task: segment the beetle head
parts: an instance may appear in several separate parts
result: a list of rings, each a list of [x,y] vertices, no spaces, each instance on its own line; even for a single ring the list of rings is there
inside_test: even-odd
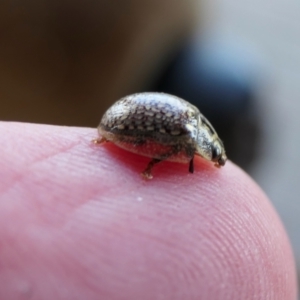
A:
[[[221,140],[220,140],[215,132],[212,134],[211,130],[207,127],[201,127],[198,131],[198,136],[196,146],[196,150],[195,154],[199,155],[207,160],[215,162],[216,167],[217,166],[224,166],[226,162],[227,158],[224,146]]]
[[[216,162],[216,166],[224,166],[226,162],[227,158],[224,147],[222,142],[218,137],[211,145],[211,160],[214,162]]]

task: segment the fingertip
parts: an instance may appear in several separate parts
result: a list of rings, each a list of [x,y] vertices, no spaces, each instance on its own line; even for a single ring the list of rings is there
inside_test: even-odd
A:
[[[186,282],[180,282],[183,289],[189,286],[198,286],[199,295],[204,299],[251,299],[255,297],[259,299],[268,299],[269,295],[277,299],[295,299],[297,294],[295,264],[290,243],[281,221],[268,198],[255,182],[243,171],[228,160],[224,167],[218,168],[200,158],[195,159],[195,174],[189,174],[186,166],[170,162],[165,162],[157,166],[153,172],[154,178],[142,185],[136,175],[146,162],[146,158],[138,157],[121,149],[114,149],[120,156],[120,168],[126,167],[126,172],[130,169],[131,184],[137,189],[138,193],[133,192],[129,197],[136,198],[142,195],[144,204],[136,210],[134,207],[131,212],[153,220],[151,224],[157,230],[155,236],[173,245],[173,249],[178,257],[189,257],[190,264],[183,259],[183,264],[179,272],[192,272],[195,278],[186,278]],[[175,264],[170,253],[166,252],[165,258],[171,266]],[[148,223],[139,222],[138,226],[143,231],[147,231]],[[171,277],[175,285],[180,278]],[[176,299],[175,295],[171,294],[170,299]],[[128,197],[123,194],[122,201]],[[224,292],[231,296],[224,297]],[[127,208],[132,206],[126,202]],[[181,245],[188,246],[181,249]],[[122,165],[123,159],[127,162]],[[154,245],[158,248],[162,245]]]
[[[90,140],[97,137],[97,130],[91,129],[43,126],[38,125],[15,124],[10,127],[11,135],[6,137],[7,142],[2,149],[2,159],[11,163],[3,163],[2,176],[11,172],[10,181],[0,187],[6,190],[1,195],[1,238],[6,250],[0,260],[5,260],[6,266],[1,275],[11,272],[10,264],[14,264],[13,272],[20,274],[34,286],[37,297],[43,298],[43,286],[60,296],[62,284],[69,293],[69,299],[75,299],[79,293],[82,299],[156,299],[163,295],[164,299],[220,299],[225,300],[256,299],[295,300],[297,292],[295,266],[290,244],[280,219],[266,196],[248,175],[228,160],[223,168],[217,168],[200,158],[195,158],[195,174],[188,173],[188,165],[164,162],[156,166],[152,180],[144,181],[139,174],[150,160],[128,152],[109,143],[95,146]],[[26,158],[12,151],[20,141],[13,138],[21,130],[22,151]],[[13,241],[14,252],[9,251],[6,241]],[[3,295],[12,295],[2,284]],[[0,125],[3,136],[7,131],[7,126]],[[45,269],[50,282],[44,282]],[[15,187],[7,190],[7,185]]]

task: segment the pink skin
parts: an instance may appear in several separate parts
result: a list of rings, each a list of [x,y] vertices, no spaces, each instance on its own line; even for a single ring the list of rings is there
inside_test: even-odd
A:
[[[260,189],[247,175],[230,161],[220,170],[197,156],[195,160],[195,174],[189,174],[187,165],[165,161],[153,169],[153,180],[145,181],[139,175],[150,159],[123,150],[111,144],[95,145],[90,141],[98,136],[96,129],[48,126],[16,123],[0,123],[1,142],[0,179],[0,299],[60,300],[125,299],[131,300],[190,299],[226,300],[261,299],[296,300],[296,278],[294,261],[290,245],[282,225],[270,202]]]

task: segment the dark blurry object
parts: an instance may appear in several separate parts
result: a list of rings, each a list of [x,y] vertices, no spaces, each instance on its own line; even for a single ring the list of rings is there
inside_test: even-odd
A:
[[[139,91],[158,75],[160,69],[184,43],[194,28],[197,14],[196,0],[126,0],[122,1],[112,0],[63,1],[53,0],[26,2],[17,2],[10,0],[2,0],[0,4],[0,120],[9,120],[82,126],[97,126],[100,117],[111,103],[122,96]],[[197,105],[200,109],[213,123],[225,142],[229,157],[243,166],[253,158],[256,145],[257,125],[254,110],[253,92],[255,88],[249,76],[250,68],[242,63],[249,57],[239,60],[240,54],[234,55],[223,47],[204,42],[200,45],[194,42],[175,57],[153,90],[161,90],[177,95]]]
[[[248,54],[244,55],[242,51],[227,43],[203,40],[202,43],[198,40],[192,42],[181,50],[173,58],[162,72],[159,78],[149,90],[165,92],[176,95],[185,99],[197,106],[203,114],[207,116],[214,126],[224,142],[227,152],[229,158],[244,168],[248,170],[256,155],[260,132],[260,124],[258,114],[256,114],[256,96],[258,75],[260,71],[255,63],[255,59]]]
[[[124,95],[133,92],[153,76],[160,64],[174,47],[182,42],[194,26],[195,14],[195,0],[121,0],[100,0],[74,1],[62,0],[24,1],[2,0],[0,4],[0,119],[82,126],[96,126],[104,110],[114,101]]]

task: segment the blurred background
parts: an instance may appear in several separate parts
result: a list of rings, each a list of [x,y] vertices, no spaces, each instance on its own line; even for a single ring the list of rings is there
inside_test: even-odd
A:
[[[300,156],[297,151],[300,146],[300,101],[300,3],[294,0],[281,1],[275,0],[254,0],[250,2],[245,0],[90,0],[63,0],[23,1],[0,0],[0,120],[96,127],[105,109],[120,97],[131,93],[145,91],[162,91],[177,95],[197,105],[213,124],[224,141],[229,157],[254,177],[274,203],[286,227],[291,240],[299,269],[300,263],[300,207],[299,200]]]

